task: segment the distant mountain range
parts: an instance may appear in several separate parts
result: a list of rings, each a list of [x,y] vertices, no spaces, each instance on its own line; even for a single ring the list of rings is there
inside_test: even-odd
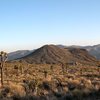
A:
[[[30,63],[33,64],[31,63],[42,64],[46,64],[44,63],[49,64],[60,64],[58,63],[62,64],[69,63],[73,63],[77,62],[77,63],[93,65],[97,63],[97,62],[96,58],[90,55],[87,50],[86,50],[82,48],[81,49],[79,48],[71,48],[73,47],[69,48],[62,48],[56,45],[45,45],[40,48],[34,51],[27,55],[16,60],[16,61],[20,61],[20,60],[24,62]]]
[[[75,48],[86,49],[89,53],[89,54],[93,56],[99,60],[100,60],[100,43],[99,45],[89,46],[77,46],[73,45],[71,46],[57,45],[57,47],[62,48]],[[20,50],[18,51],[12,52],[8,54],[8,60],[12,60],[24,57],[24,56],[28,56],[35,51],[36,52],[35,50]],[[48,49],[49,49],[49,48],[48,47]],[[38,50],[38,49],[37,48],[37,50]],[[44,51],[45,53],[45,50]]]

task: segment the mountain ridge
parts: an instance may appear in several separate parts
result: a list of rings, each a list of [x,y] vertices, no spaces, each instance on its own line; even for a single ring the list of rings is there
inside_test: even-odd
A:
[[[17,60],[21,60],[29,63],[44,64],[46,63],[47,64],[56,64],[61,63],[63,64],[71,62],[75,62],[87,64],[93,64],[98,61],[94,58],[96,57],[91,56],[88,52],[87,50],[78,48],[61,48],[55,45],[45,45],[41,47],[36,50],[28,55],[25,56]]]
[[[69,46],[61,45],[57,45],[58,47],[63,48],[81,48],[86,49],[89,53],[91,55],[95,57],[96,57],[96,59],[100,60],[100,44],[96,45],[90,46],[81,46],[75,45]],[[20,50],[13,52],[8,53],[8,60],[14,60],[25,56],[29,54],[33,51],[34,51],[34,49],[32,50]]]

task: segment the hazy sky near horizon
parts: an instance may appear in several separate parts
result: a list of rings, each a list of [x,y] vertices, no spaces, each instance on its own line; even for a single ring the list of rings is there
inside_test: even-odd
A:
[[[11,51],[13,51],[23,49],[32,49],[37,48],[45,44],[55,44],[74,45],[89,45],[100,44],[100,0],[0,0],[0,50]]]

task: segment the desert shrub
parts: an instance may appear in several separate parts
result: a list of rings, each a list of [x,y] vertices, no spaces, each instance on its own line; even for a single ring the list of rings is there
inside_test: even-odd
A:
[[[54,92],[54,96],[57,98],[62,98],[64,94],[60,92]]]
[[[10,93],[10,91],[11,91],[9,87],[5,87],[1,92],[1,93],[3,97],[7,97],[8,93]]]
[[[16,65],[14,65],[14,69],[18,69],[18,66]]]
[[[16,94],[18,95],[13,95],[11,98],[14,100],[21,100],[21,99],[20,95]]]
[[[21,96],[20,100],[40,100],[42,99],[38,99],[40,98],[35,96],[29,95],[26,96],[22,97]],[[18,98],[17,100],[19,100]]]
[[[10,83],[6,86],[10,88],[10,94],[11,96],[15,95],[24,96],[26,95],[25,88],[20,84],[16,84],[9,82]],[[8,91],[7,89],[6,91]]]
[[[71,92],[72,91],[77,87],[73,84],[68,83],[68,88]]]
[[[60,98],[60,100],[75,100],[73,97],[73,96],[69,91],[68,93]]]
[[[25,80],[27,79],[23,80],[23,83],[28,84],[29,84],[29,80]]]
[[[50,83],[46,81],[42,83],[43,88],[47,90],[50,90],[51,89],[50,84]]]
[[[36,85],[36,81],[35,80],[31,80],[28,85],[31,92],[34,92]]]

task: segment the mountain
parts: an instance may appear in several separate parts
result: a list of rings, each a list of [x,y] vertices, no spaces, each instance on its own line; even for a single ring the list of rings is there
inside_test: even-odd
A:
[[[22,58],[24,60],[30,63],[57,63],[61,62],[65,63],[65,61],[69,59],[70,57],[71,59],[71,54],[66,50],[53,45],[46,45],[36,50],[30,54]]]
[[[54,63],[52,64],[64,63],[68,63],[73,61],[86,64],[94,64],[96,61],[96,59],[92,56],[89,54],[88,53],[85,49],[75,48],[61,48],[57,46],[53,45],[46,45],[36,50],[28,55],[25,56],[18,60],[22,60],[25,61],[29,63],[40,63],[38,64],[42,63],[40,64],[46,63],[50,64]]]
[[[99,60],[100,60],[100,43],[99,45],[89,46],[79,46],[75,45],[69,46],[61,45],[57,45],[58,47],[63,49],[64,48],[79,48],[82,49],[80,48],[85,49],[89,52],[89,54],[93,56]],[[13,60],[24,57],[25,56],[30,54],[35,50],[17,50],[19,51],[12,52],[8,54],[8,60]]]
[[[99,45],[89,46],[84,47],[91,55],[95,57],[99,60],[100,60],[100,43]]]
[[[20,58],[25,56],[31,53],[33,51],[29,50],[17,50],[19,51],[12,52],[8,54],[8,60],[12,60]]]
[[[61,48],[67,48],[65,47],[70,48],[81,48],[86,49],[89,53],[89,54],[93,56],[97,59],[100,60],[100,44],[92,46],[78,46],[74,45],[70,46],[60,45],[56,45]]]

